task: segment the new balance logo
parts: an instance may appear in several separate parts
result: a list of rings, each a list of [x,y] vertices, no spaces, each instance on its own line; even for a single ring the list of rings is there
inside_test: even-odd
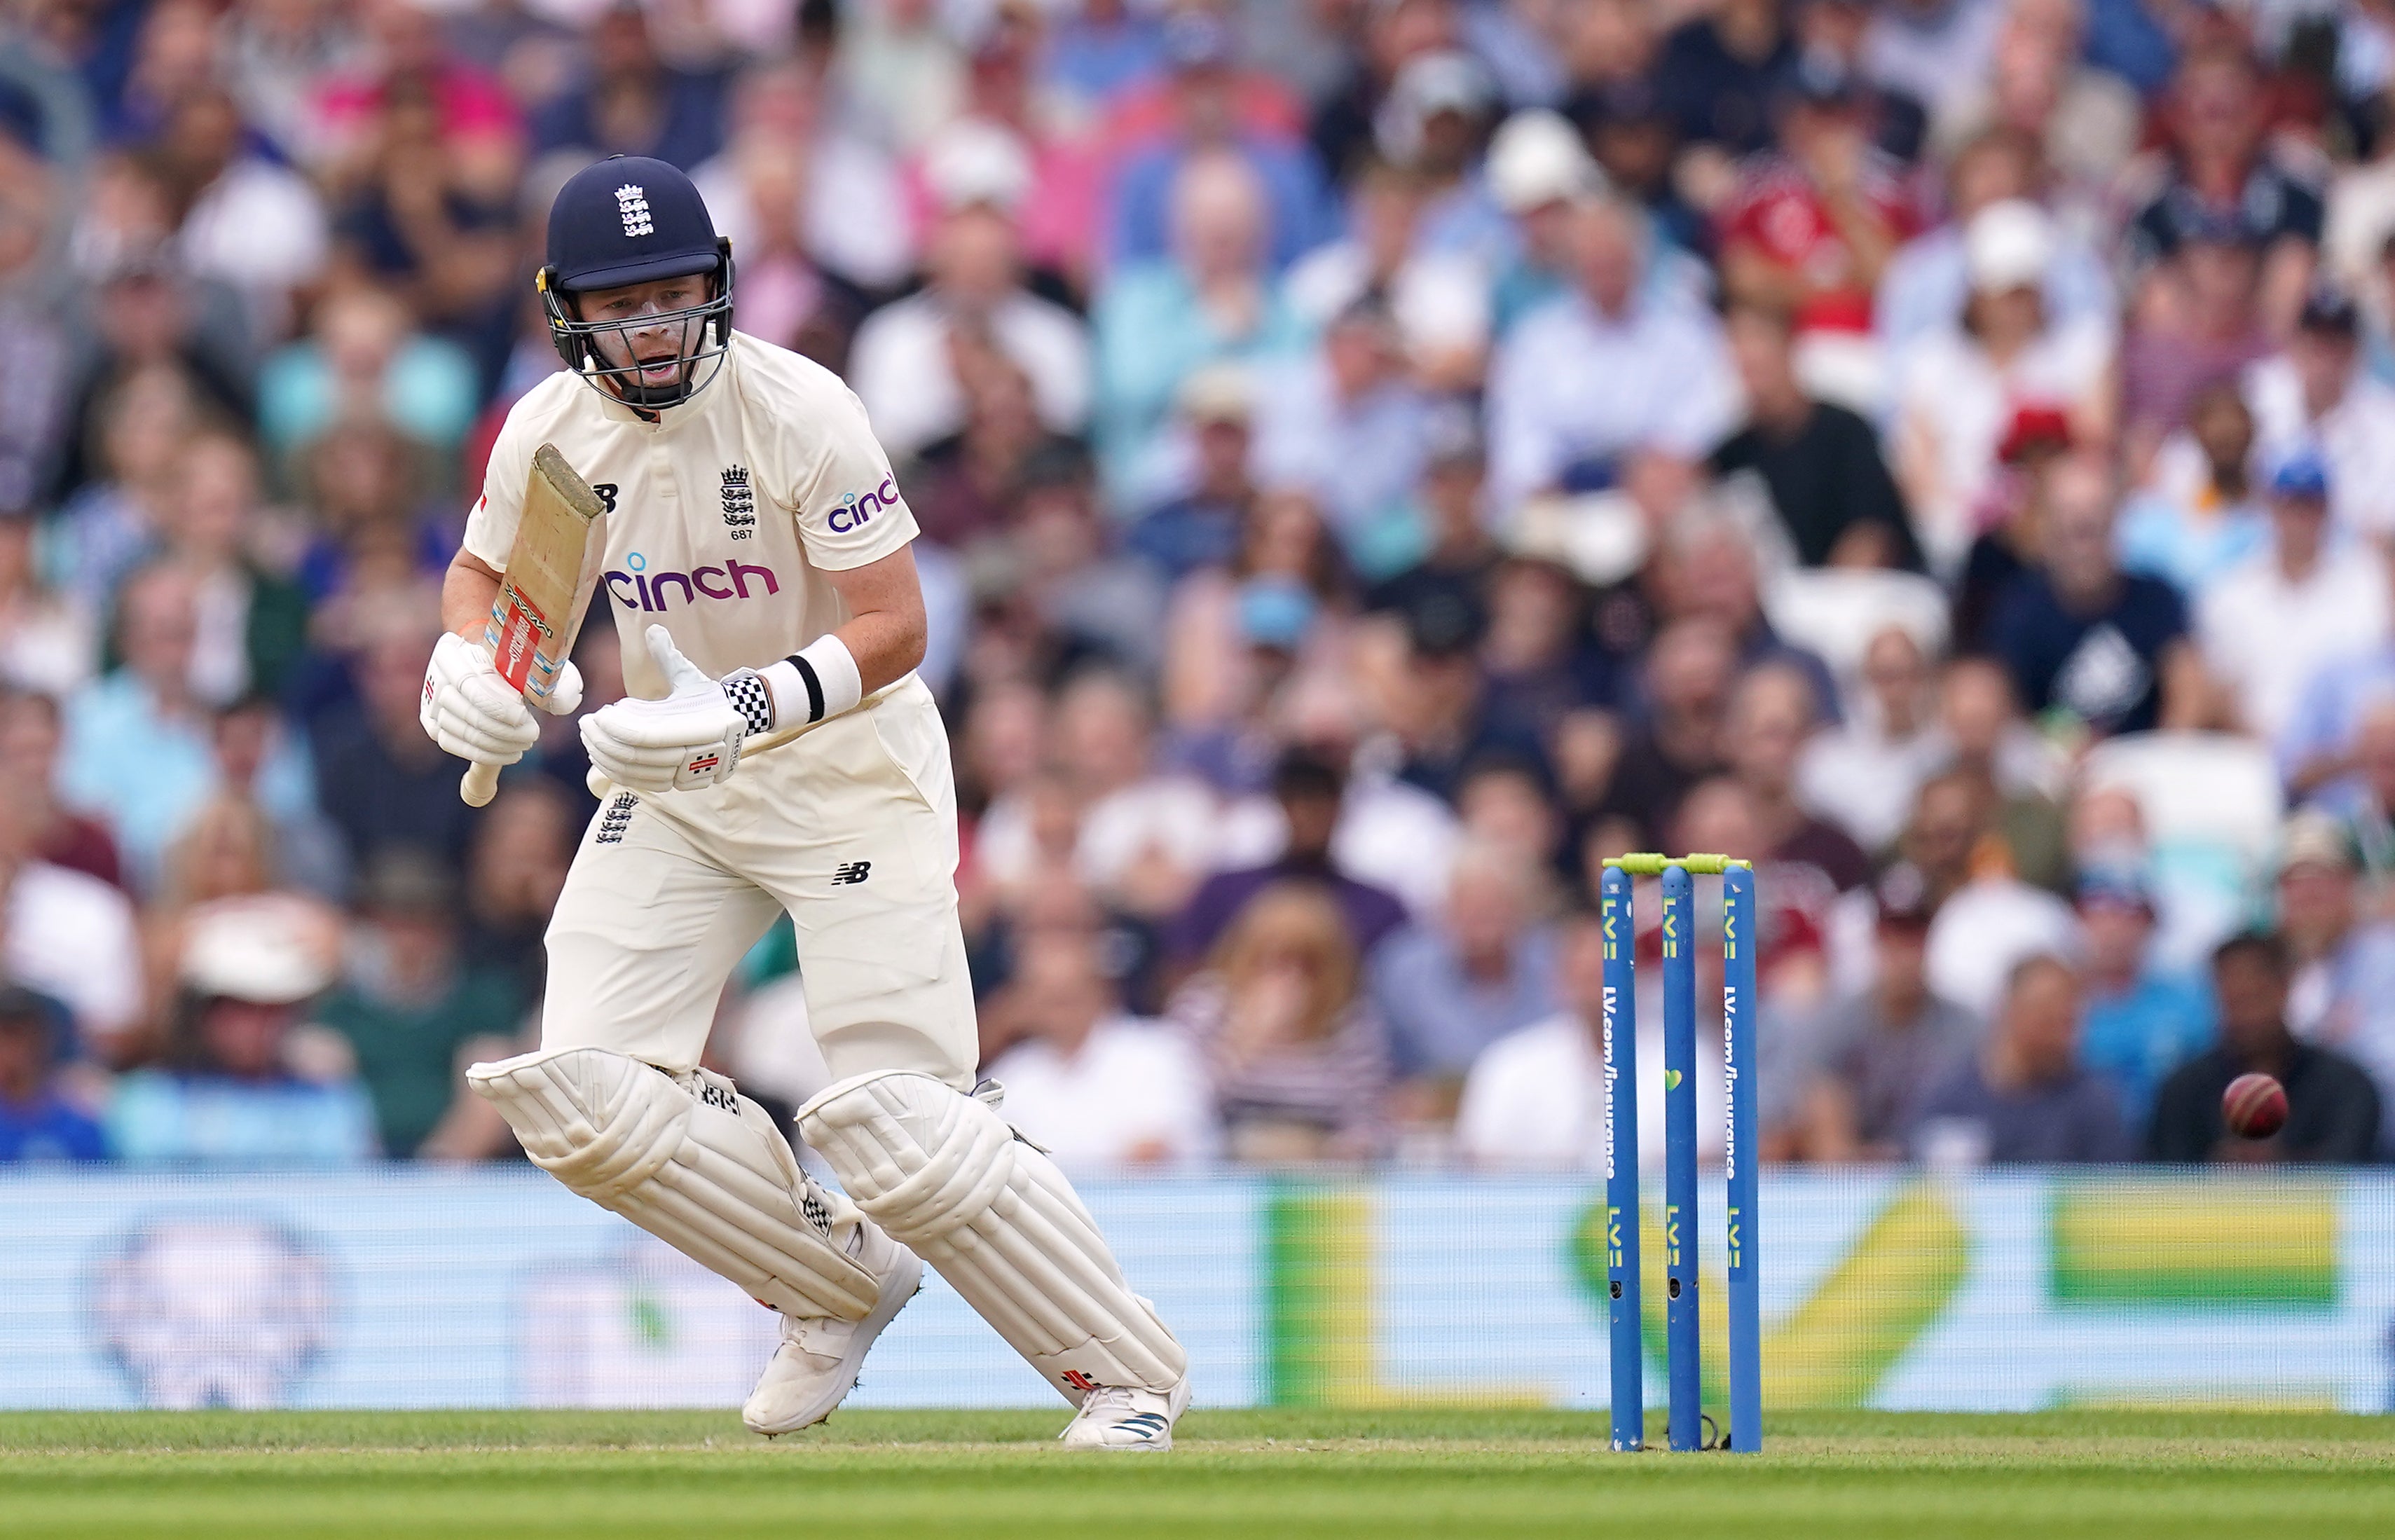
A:
[[[836,869],[830,881],[837,885],[860,885],[867,879],[871,867],[870,861],[859,861],[841,864]]]

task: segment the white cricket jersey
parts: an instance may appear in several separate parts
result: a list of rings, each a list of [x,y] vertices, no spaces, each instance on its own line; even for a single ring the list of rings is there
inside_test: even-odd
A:
[[[711,676],[770,665],[850,619],[850,612],[823,574],[862,566],[905,546],[919,532],[858,400],[833,373],[799,355],[735,331],[721,378],[652,423],[566,371],[552,375],[514,404],[493,449],[483,494],[468,518],[464,548],[501,571],[512,547],[532,455],[541,443],[552,442],[608,507],[584,571],[583,585],[603,584],[615,604],[629,691],[648,699],[668,693],[643,642],[647,626],[663,623],[684,655]]]

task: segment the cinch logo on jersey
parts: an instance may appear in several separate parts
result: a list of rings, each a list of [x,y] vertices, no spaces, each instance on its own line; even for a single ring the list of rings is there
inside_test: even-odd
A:
[[[878,487],[860,497],[853,493],[845,494],[825,521],[832,532],[843,533],[861,528],[870,521],[874,512],[898,506],[899,498],[893,477],[886,476]]]
[[[778,594],[778,579],[769,567],[729,559],[723,565],[704,565],[688,572],[647,572],[645,557],[636,551],[626,556],[627,571],[609,571],[602,574],[611,595],[620,602],[649,612],[664,612],[677,594],[685,606],[701,598],[721,600],[740,599]]]

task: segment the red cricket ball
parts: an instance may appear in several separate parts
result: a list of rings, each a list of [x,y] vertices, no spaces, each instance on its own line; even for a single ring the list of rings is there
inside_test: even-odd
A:
[[[2254,1072],[2238,1077],[2228,1086],[2222,1099],[2222,1114],[2227,1126],[2237,1135],[2253,1140],[2269,1138],[2283,1126],[2289,1111],[2284,1088],[2273,1076]]]

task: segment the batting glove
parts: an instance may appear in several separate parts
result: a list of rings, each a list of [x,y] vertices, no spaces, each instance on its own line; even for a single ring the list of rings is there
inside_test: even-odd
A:
[[[734,772],[742,742],[750,730],[750,718],[735,699],[735,692],[755,678],[746,669],[719,681],[706,675],[678,651],[665,626],[652,625],[646,631],[647,646],[670,691],[663,700],[625,699],[582,718],[581,733],[592,764],[615,785],[646,794],[719,785]]]
[[[516,762],[537,740],[538,728],[522,695],[498,673],[488,650],[455,633],[444,633],[433,650],[423,685],[418,719],[430,737],[446,752],[472,762],[505,766]],[[581,687],[577,677],[571,681],[577,701]]]

